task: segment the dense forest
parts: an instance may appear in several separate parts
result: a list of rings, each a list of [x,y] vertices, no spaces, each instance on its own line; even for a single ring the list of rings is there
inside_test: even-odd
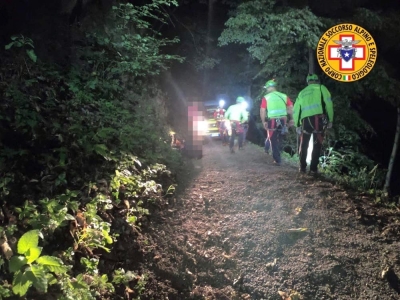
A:
[[[194,99],[211,100],[222,94],[229,100],[241,95],[251,100],[252,127],[248,138],[258,145],[264,142],[258,112],[263,83],[274,77],[282,90],[295,100],[304,83],[311,63],[333,96],[336,118],[333,129],[329,133],[321,160],[326,176],[373,195],[377,200],[395,204],[398,197],[400,159],[395,160],[389,187],[384,185],[395,136],[400,99],[397,89],[400,85],[399,65],[400,3],[394,1],[338,0],[327,2],[313,0],[182,1],[48,0],[21,1],[2,0],[0,5],[0,91],[2,102],[0,109],[1,128],[0,167],[1,171],[0,192],[0,244],[2,252],[0,298],[28,295],[29,299],[43,299],[44,292],[58,299],[106,299],[115,294],[122,299],[127,290],[138,298],[142,292],[145,278],[120,267],[111,268],[105,257],[116,251],[125,251],[119,246],[125,238],[135,240],[150,211],[164,208],[175,191],[180,172],[185,168],[185,158],[170,146],[170,130],[187,137],[186,104]],[[340,23],[358,24],[370,31],[378,46],[378,61],[367,77],[357,82],[343,83],[324,77],[309,51],[315,47],[325,29]],[[296,134],[291,132],[286,145],[296,148]]]

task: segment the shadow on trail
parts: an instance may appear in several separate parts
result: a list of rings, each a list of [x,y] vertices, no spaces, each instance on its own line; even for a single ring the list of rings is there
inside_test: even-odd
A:
[[[394,269],[390,269],[387,273],[387,277],[390,287],[395,290],[399,295],[400,293],[400,280],[398,276],[393,270]]]

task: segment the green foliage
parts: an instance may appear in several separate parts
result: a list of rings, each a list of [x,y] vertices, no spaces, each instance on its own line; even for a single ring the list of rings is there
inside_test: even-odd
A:
[[[35,229],[44,229],[46,234],[51,234],[59,227],[67,226],[68,221],[76,219],[67,211],[70,210],[77,211],[79,203],[75,201],[70,197],[76,195],[76,193],[67,191],[67,193],[56,197],[55,199],[50,199],[46,198],[39,200],[39,206],[26,200],[23,206],[15,208],[15,210],[19,215],[19,220],[25,220],[25,223]]]
[[[298,74],[306,74],[308,66],[299,62],[304,61],[304,56],[308,54],[308,48],[317,45],[323,24],[308,8],[299,9],[288,7],[282,7],[276,6],[276,1],[272,0],[257,0],[253,1],[248,1],[239,5],[236,9],[233,14],[225,24],[226,28],[222,33],[219,41],[220,47],[232,43],[238,43],[248,45],[247,51],[262,64],[262,69],[257,76],[263,75],[280,78],[282,83],[288,84],[299,79]]]
[[[110,293],[114,292],[114,287],[111,282],[109,282],[107,274],[98,274],[98,266],[99,260],[95,258],[88,259],[84,257],[80,259],[82,264],[85,268],[87,273],[90,277],[88,287],[92,290],[92,294],[98,297],[106,293]]]
[[[59,282],[62,292],[63,290],[63,295],[60,295],[58,299],[63,300],[74,300],[78,299],[87,300],[95,300],[96,298],[91,292],[89,284],[84,280],[88,277],[83,274],[79,274],[74,278],[67,276],[60,276],[60,280]]]
[[[378,165],[374,165],[373,161],[364,155],[351,149],[344,149],[340,151],[336,151],[331,147],[326,150],[324,155],[320,158],[322,167],[324,168],[324,172],[331,178],[335,179],[339,182],[360,190],[365,191],[372,190],[376,191],[382,189],[385,174],[382,169],[378,169]]]
[[[68,269],[64,263],[73,263],[73,248],[66,249],[60,259],[52,256],[42,255],[42,248],[38,247],[40,231],[36,229],[27,232],[20,239],[17,246],[18,255],[12,257],[9,264],[9,272],[15,274],[12,287],[14,293],[22,296],[26,294],[32,284],[40,292],[46,293],[49,285],[58,284],[63,292],[58,299],[73,299],[77,297],[81,299],[92,299],[115,292],[113,284],[117,284],[132,280],[129,274],[123,278],[117,279],[110,282],[107,275],[99,273],[98,267],[99,259],[95,258],[82,257],[79,261],[84,268],[84,273],[72,278],[67,273]],[[157,183],[161,177],[171,175],[164,165],[156,164],[150,167],[141,167],[141,163],[136,157],[127,155],[125,160],[121,162],[120,167],[122,171],[117,171],[110,185],[112,196],[116,200],[119,195],[114,192],[124,186],[124,196],[127,202],[138,198],[137,204],[129,208],[125,220],[132,226],[136,227],[141,224],[137,222],[141,217],[150,214],[149,210],[143,207],[145,201],[162,197],[163,191],[162,186]],[[111,232],[111,224],[104,221],[98,214],[109,211],[113,208],[112,201],[106,195],[99,193],[83,207],[85,212],[84,218],[87,225],[72,232],[75,240],[74,249],[85,249],[90,252],[100,248],[110,253],[110,248],[119,235]],[[42,199],[39,206],[27,201],[23,207],[17,208],[21,220],[26,224],[39,227],[39,223],[43,222],[43,232],[54,232],[65,219],[67,211],[72,211],[76,213],[78,209],[74,200],[79,194],[75,191],[67,191],[53,199]],[[135,290],[138,296],[145,291],[146,276],[134,276],[137,282]],[[89,195],[95,187],[89,184]],[[76,220],[71,214],[66,220]],[[52,273],[58,274],[57,281]],[[3,293],[8,293],[6,288]],[[64,212],[66,206],[69,209]],[[47,222],[46,218],[52,220]],[[167,193],[172,193],[168,189]]]
[[[27,48],[26,53],[30,59],[34,62],[38,61],[37,60],[37,57],[34,51],[34,47],[32,39],[22,36],[24,35],[21,35],[17,36],[12,36],[11,39],[12,41],[8,44],[5,47],[6,50],[10,50],[12,47],[23,48]]]
[[[135,199],[140,196],[143,197],[155,195],[161,195],[162,191],[162,185],[155,182],[163,175],[170,176],[171,172],[167,170],[165,165],[159,164],[154,164],[140,170],[137,169],[136,164],[141,165],[140,161],[136,157],[132,156],[126,155],[126,159],[122,161],[119,167],[115,172],[115,176],[111,180],[110,186],[112,194],[118,202],[120,198],[120,193],[121,187],[123,187],[124,195],[127,199]]]
[[[130,282],[135,281],[137,282],[135,288],[137,297],[136,297],[132,299],[141,300],[140,296],[144,293],[145,289],[145,286],[147,282],[147,276],[144,274],[140,276],[131,271],[127,271],[126,273],[124,269],[118,269],[114,271],[112,283],[119,285],[122,284],[128,287]]]
[[[170,148],[167,122],[166,95],[160,91],[156,76],[166,69],[172,60],[179,62],[183,59],[165,52],[167,46],[177,43],[177,39],[166,39],[153,29],[153,24],[167,20],[162,5],[177,5],[175,1],[156,0],[147,5],[117,4],[105,17],[101,26],[94,20],[81,28],[74,28],[72,34],[80,39],[71,49],[70,66],[66,68],[46,64],[44,59],[37,58],[32,40],[23,36],[14,36],[6,47],[7,56],[2,60],[0,88],[3,104],[0,108],[0,121],[2,125],[2,146],[0,150],[0,168],[2,175],[0,182],[0,199],[15,206],[19,229],[27,231],[18,242],[18,255],[13,256],[2,279],[13,276],[12,292],[20,296],[29,295],[31,285],[42,295],[48,292],[56,295],[57,299],[94,299],[115,294],[114,286],[106,274],[100,272],[98,259],[94,262],[90,257],[93,251],[109,252],[123,230],[113,227],[113,218],[104,219],[119,202],[119,186],[124,185],[127,189],[127,196],[130,206],[124,217],[128,226],[139,228],[142,216],[150,214],[149,204],[161,204],[165,186],[171,186],[173,174],[181,167],[181,155]],[[92,182],[97,182],[99,178],[112,178],[111,191],[99,190]],[[11,294],[11,286],[6,279],[0,290],[0,298]],[[17,232],[17,225],[8,225],[4,231],[8,237],[14,237]],[[141,276],[137,289],[137,296],[144,292],[145,277]],[[82,274],[71,270],[70,265],[83,267]],[[39,246],[39,231],[43,238],[43,248]],[[60,251],[59,258],[47,254]],[[80,252],[83,258],[78,260],[74,252]],[[131,174],[123,174],[126,169]]]
[[[107,252],[110,252],[109,245],[113,243],[113,239],[110,234],[110,224],[106,222],[99,221],[99,218],[94,218],[92,221],[91,226],[86,229],[87,230],[79,231],[78,230],[76,244],[87,249],[94,249],[101,248]]]
[[[119,269],[117,269],[114,271],[113,278],[112,282],[116,284],[121,284],[128,285],[129,282],[135,280],[137,276],[134,272],[129,271],[125,272],[125,270],[121,268]]]
[[[86,114],[81,114],[81,109],[77,110],[72,117],[75,121],[70,131],[76,132],[79,138],[75,143],[87,153],[94,152],[108,160],[116,160],[116,154],[126,151],[139,154],[145,163],[153,163],[159,161],[167,163],[175,159],[170,157],[174,155],[164,143],[167,139],[165,107],[161,99],[165,98],[154,85],[145,85],[136,78],[158,74],[167,67],[168,60],[182,60],[176,56],[161,53],[161,48],[179,40],[169,40],[161,38],[159,33],[151,29],[149,18],[164,22],[163,14],[159,14],[160,5],[166,4],[165,1],[154,1],[151,5],[137,7],[130,4],[122,4],[115,6],[106,21],[108,25],[104,27],[95,26],[85,33],[86,39],[86,46],[77,49],[77,57],[88,62],[83,72],[80,65],[69,74],[69,82],[70,90],[74,93],[72,102],[75,107],[84,107]],[[87,118],[96,131],[83,127],[83,123],[87,123]]]
[[[165,97],[154,82],[145,78],[157,74],[166,68],[169,61],[180,60],[179,57],[162,53],[161,48],[177,41],[164,39],[151,28],[150,20],[165,22],[160,5],[175,5],[175,2],[155,1],[151,4],[142,6],[127,4],[116,5],[106,18],[106,26],[90,26],[77,33],[82,35],[82,41],[73,53],[73,62],[66,75],[54,68],[39,62],[28,70],[23,68],[18,74],[6,71],[14,68],[13,62],[6,63],[1,67],[8,85],[0,85],[5,104],[0,108],[0,120],[8,125],[4,128],[5,144],[0,150],[0,167],[4,175],[0,185],[0,191],[9,199],[17,198],[15,186],[21,187],[28,194],[34,191],[44,197],[62,191],[67,187],[77,188],[89,180],[100,170],[107,169],[111,170],[124,152],[137,154],[145,164],[162,163],[168,165],[175,173],[180,165],[180,155],[170,149],[167,128]],[[33,47],[33,41],[24,37],[14,37],[9,47],[22,45]],[[88,173],[82,175],[81,169],[89,169]],[[37,218],[38,225],[44,217]],[[26,63],[21,62],[21,68]]]
[[[108,277],[106,274],[98,275],[97,274],[93,276],[93,280],[90,285],[90,288],[94,290],[95,292],[94,294],[98,297],[107,293],[114,293],[114,287],[111,282],[110,283]]]
[[[38,246],[39,242],[40,230],[31,230],[22,235],[17,244],[17,249],[18,255],[12,257],[9,262],[9,271],[14,274],[12,288],[15,295],[24,296],[32,285],[38,290],[42,292],[47,292],[48,285],[56,284],[57,280],[53,274],[63,274],[67,272],[67,269],[59,258],[51,256],[41,256],[42,248]]]
[[[11,286],[8,284],[3,282],[1,283],[0,284],[0,299],[5,299],[12,296]]]
[[[142,295],[143,294],[145,290],[145,286],[147,282],[147,278],[146,274],[142,274],[144,275],[140,276],[138,281],[136,285],[136,289],[138,292],[138,297],[136,297],[136,300],[140,300],[140,295]]]
[[[336,136],[339,136],[335,139],[343,138],[343,142],[348,143],[355,145],[359,145],[360,140],[360,136],[365,136],[375,134],[374,130],[367,122],[363,120],[357,112],[353,109],[351,109],[349,100],[345,94],[339,94],[335,93],[332,98],[333,103],[334,101],[335,117],[335,124],[334,131]],[[345,135],[352,133],[352,137],[348,137]]]
[[[95,26],[86,34],[87,42],[94,42],[94,46],[88,52],[87,49],[82,49],[83,58],[87,58],[95,73],[95,77],[89,82],[88,87],[93,88],[102,83],[103,80],[115,80],[115,76],[127,74],[134,76],[142,76],[159,74],[161,70],[166,69],[166,63],[171,60],[183,61],[180,57],[173,55],[161,53],[161,48],[178,42],[177,38],[170,40],[161,38],[160,33],[152,29],[150,21],[152,19],[160,22],[164,22],[165,14],[163,14],[160,7],[168,2],[157,0],[151,4],[142,6],[135,6],[129,3],[113,6],[112,11],[108,18],[107,23],[112,24],[112,28],[106,28]],[[167,3],[176,5],[175,0]],[[145,32],[144,36],[138,32]]]
[[[324,140],[322,153],[320,159],[320,170],[324,176],[355,189],[365,192],[379,193],[382,188],[385,177],[385,170],[379,167],[379,165],[362,153],[360,136],[357,132],[347,128],[345,125],[339,124],[333,133],[328,131]],[[289,132],[283,146],[289,146],[293,149],[296,149],[296,132]],[[282,156],[287,161],[298,166],[299,159],[298,155],[291,156],[283,151]],[[343,143],[343,147],[337,148],[338,142]]]
[[[360,136],[356,131],[352,131],[350,126],[347,127],[341,124],[337,126],[336,133],[333,137],[336,138],[336,141],[329,140],[332,135],[328,135],[325,144],[326,144],[324,153],[320,158],[320,164],[326,174],[331,177],[354,188],[366,191],[372,189],[377,190],[382,188],[384,179],[385,172],[371,159],[361,152],[361,143]],[[343,142],[343,147],[339,149],[335,149],[337,140]]]
[[[127,208],[126,219],[127,223],[135,227],[139,224],[142,217],[150,214],[148,208],[149,204],[156,205],[162,204],[164,201],[163,197],[168,194],[172,194],[174,190],[174,187],[168,186],[166,194],[164,191],[162,184],[158,183],[160,179],[171,176],[171,172],[167,170],[165,165],[155,164],[139,170],[136,166],[141,164],[136,157],[130,156],[126,156],[126,158],[115,172],[115,176],[111,179],[110,186],[110,191],[113,196],[115,202],[119,203],[121,200],[134,201],[135,205]]]
[[[392,42],[399,33],[398,26],[399,22],[398,17],[395,13],[384,14],[380,12],[374,12],[364,8],[354,9],[353,15],[344,19],[330,19],[317,16],[309,8],[295,8],[273,0],[256,0],[245,2],[235,6],[229,19],[225,24],[225,28],[219,39],[219,45],[224,46],[236,43],[246,45],[248,53],[260,63],[261,70],[252,78],[258,80],[262,75],[264,80],[276,77],[278,84],[278,89],[295,99],[298,93],[305,85],[305,77],[308,72],[309,65],[308,58],[308,48],[315,49],[318,40],[324,30],[338,23],[347,22],[358,24],[369,30],[379,43],[379,38],[388,42],[379,45],[378,51],[384,51],[390,48],[398,48],[398,43]],[[363,102],[370,100],[375,102],[377,97],[398,107],[400,100],[397,91],[400,82],[392,77],[397,72],[390,64],[381,58],[377,62],[374,68],[365,79],[349,84],[341,84],[330,79],[325,83],[331,92],[335,107],[334,140],[339,140],[345,143],[345,150],[336,151],[328,145],[322,164],[331,175],[361,189],[381,188],[384,169],[380,168],[362,152],[360,137],[375,134],[373,128],[366,123],[349,105],[350,101],[354,101],[361,106]],[[289,134],[286,143],[294,148],[296,143],[295,134]],[[255,106],[259,103],[265,91],[257,88]],[[348,172],[343,175],[344,167]]]

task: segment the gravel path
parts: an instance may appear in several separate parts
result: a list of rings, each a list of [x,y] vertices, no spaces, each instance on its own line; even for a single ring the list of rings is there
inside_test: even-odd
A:
[[[215,141],[204,146],[204,158],[191,161],[193,168],[187,175],[185,187],[175,200],[175,205],[164,211],[152,221],[152,238],[156,246],[148,257],[149,261],[153,258],[155,276],[159,282],[169,290],[158,299],[286,299],[332,300],[359,299],[400,299],[400,282],[396,274],[400,274],[399,212],[378,207],[365,195],[360,195],[329,182],[298,174],[297,168],[286,163],[281,166],[274,166],[272,158],[264,153],[262,148],[248,143],[243,150],[230,155],[228,148]]]

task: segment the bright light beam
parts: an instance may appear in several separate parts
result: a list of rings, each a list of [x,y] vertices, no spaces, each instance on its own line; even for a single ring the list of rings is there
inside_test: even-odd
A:
[[[311,163],[312,154],[313,148],[313,134],[311,134],[311,136],[307,152],[307,156],[306,161],[308,165]]]

